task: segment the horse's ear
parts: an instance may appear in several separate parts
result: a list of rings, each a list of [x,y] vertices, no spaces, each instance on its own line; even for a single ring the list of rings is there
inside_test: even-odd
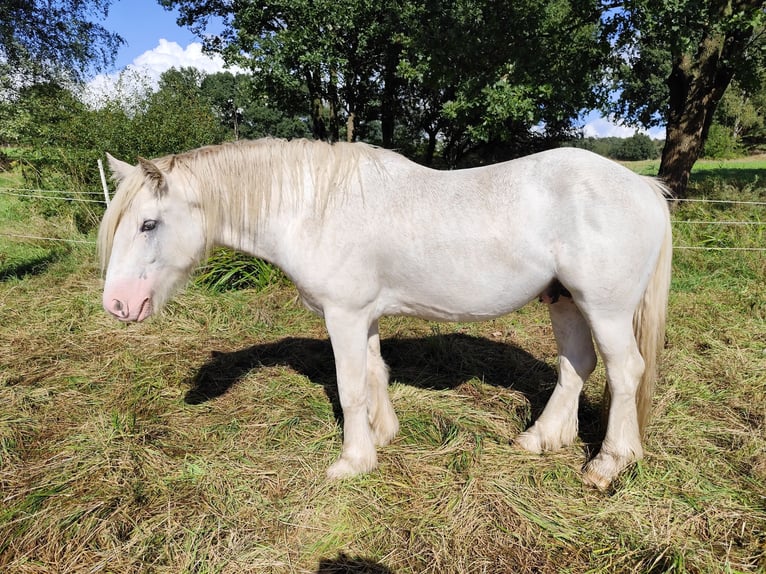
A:
[[[139,157],[138,159],[140,168],[141,168],[147,181],[154,192],[158,197],[162,196],[167,190],[167,185],[165,177],[161,170],[154,163],[149,160]]]
[[[107,152],[106,155],[113,179],[119,183],[128,176],[136,167],[115,158]]]

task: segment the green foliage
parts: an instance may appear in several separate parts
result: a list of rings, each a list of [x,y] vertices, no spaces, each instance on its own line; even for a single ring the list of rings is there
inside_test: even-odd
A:
[[[610,69],[614,87],[620,91],[620,98],[610,102],[609,111],[618,117],[640,122],[645,128],[666,123],[670,112],[668,80],[674,65],[692,66],[693,62],[699,66],[718,34],[728,39],[727,51],[719,61],[708,61],[705,65],[720,67],[721,72],[735,69],[735,77],[750,88],[762,85],[766,37],[762,32],[766,17],[760,1],[749,0],[733,4],[724,0],[710,2],[699,0],[680,0],[672,2],[661,0],[629,0],[623,8],[606,14],[603,32],[615,43],[614,62]]]
[[[141,113],[132,118],[131,125],[135,139],[140,139],[134,153],[148,157],[157,157],[171,153],[177,153],[210,144],[219,143],[225,139],[225,132],[219,120],[214,114],[210,100],[203,92],[201,86],[204,74],[192,68],[169,69],[161,77],[158,90],[150,93],[144,104]]]
[[[202,93],[211,103],[219,121],[233,139],[254,139],[259,137],[270,136],[290,139],[310,136],[311,132],[304,118],[291,114],[288,107],[277,101],[266,92],[259,88],[259,82],[250,74],[233,74],[228,71],[204,76],[200,86]]]
[[[615,159],[626,161],[634,161],[657,158],[658,152],[657,147],[652,139],[648,135],[637,132],[632,136],[621,141],[619,146],[615,149],[614,154]]]
[[[257,4],[233,5],[222,0],[162,0],[163,5],[180,9],[181,21],[199,32],[211,16],[223,17],[225,33],[207,39],[207,47],[221,53],[228,60],[251,70],[262,91],[286,106],[289,114],[297,111],[310,118],[313,137],[332,140],[340,139],[345,124],[347,139],[361,138],[395,148],[420,149],[424,133],[427,140],[424,161],[430,162],[440,139],[447,162],[453,166],[468,152],[480,146],[511,148],[512,155],[522,153],[516,143],[534,141],[529,135],[536,125],[543,124],[547,135],[556,138],[568,133],[580,110],[594,105],[598,98],[599,65],[609,46],[598,37],[599,13],[595,2],[525,0],[496,2],[459,0],[450,2],[344,0],[339,2],[288,1],[278,0]]]
[[[265,261],[228,249],[218,249],[211,256],[196,276],[196,282],[213,292],[222,292],[230,290],[249,289],[260,290],[284,281],[284,276],[280,270]]]
[[[10,85],[27,84],[31,81],[58,79],[66,77],[82,80],[89,71],[105,69],[113,63],[116,50],[124,41],[120,36],[107,30],[98,22],[105,18],[112,0],[35,0],[31,1],[0,3],[0,80]]]
[[[658,158],[661,152],[662,142],[658,140],[653,140],[645,134],[636,133],[630,138],[621,138],[613,137],[595,138],[591,137],[569,140],[564,143],[565,146],[586,149],[607,157],[623,161],[632,161]]]
[[[749,89],[742,86],[739,82],[735,81],[725,93],[716,111],[714,124],[726,128],[738,144],[751,151],[766,150],[766,68],[761,73],[762,79],[759,86]]]
[[[719,124],[713,124],[710,129],[703,150],[702,156],[706,158],[721,159],[730,159],[742,155],[742,149],[732,131],[728,128]]]
[[[194,69],[170,70],[162,76],[158,89],[154,90],[134,83],[129,99],[122,99],[122,92],[107,98],[88,108],[70,89],[51,83],[32,86],[21,91],[18,97],[0,106],[0,116],[12,119],[8,124],[14,126],[13,141],[24,151],[19,158],[28,187],[61,193],[46,194],[49,198],[33,200],[43,214],[51,216],[66,214],[73,219],[78,229],[86,231],[98,225],[103,208],[93,197],[101,198],[101,185],[97,163],[108,152],[126,161],[135,162],[138,156],[157,157],[223,141],[227,134],[201,86],[203,75]],[[74,198],[79,201],[65,202],[59,197]]]

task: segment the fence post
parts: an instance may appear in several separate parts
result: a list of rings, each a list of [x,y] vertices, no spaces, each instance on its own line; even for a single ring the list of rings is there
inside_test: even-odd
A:
[[[108,207],[110,203],[110,199],[104,170],[102,160],[99,158],[97,161],[103,190],[107,207]]]

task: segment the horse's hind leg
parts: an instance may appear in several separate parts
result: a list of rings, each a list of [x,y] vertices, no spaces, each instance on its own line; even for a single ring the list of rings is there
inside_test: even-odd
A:
[[[622,469],[643,456],[637,413],[636,397],[640,379],[643,373],[644,363],[638,348],[632,326],[632,314],[624,314],[605,318],[591,317],[591,325],[595,339],[606,368],[607,382],[611,396],[606,435],[599,454],[585,466],[584,481],[600,489],[606,489]]]
[[[367,355],[367,384],[368,416],[376,446],[384,446],[390,443],[399,430],[399,424],[388,391],[389,371],[381,356],[380,349],[380,338],[378,330],[378,322],[374,321],[369,332]]]
[[[515,443],[528,451],[538,453],[547,450],[555,450],[571,444],[577,436],[578,426],[577,414],[580,394],[585,381],[594,369],[597,361],[589,326],[585,319],[570,297],[561,297],[549,306],[550,315],[558,349],[558,380],[553,393],[548,401],[544,410],[532,427],[517,437]]]

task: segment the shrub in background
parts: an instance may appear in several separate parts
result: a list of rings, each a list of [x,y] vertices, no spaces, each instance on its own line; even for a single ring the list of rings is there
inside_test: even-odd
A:
[[[614,158],[623,161],[637,161],[651,159],[655,159],[658,155],[657,147],[654,142],[648,135],[636,132],[632,137],[623,139],[614,151]]]
[[[705,143],[702,155],[704,158],[715,159],[730,159],[743,155],[743,149],[736,139],[732,130],[720,124],[714,123],[710,128],[707,139]]]

